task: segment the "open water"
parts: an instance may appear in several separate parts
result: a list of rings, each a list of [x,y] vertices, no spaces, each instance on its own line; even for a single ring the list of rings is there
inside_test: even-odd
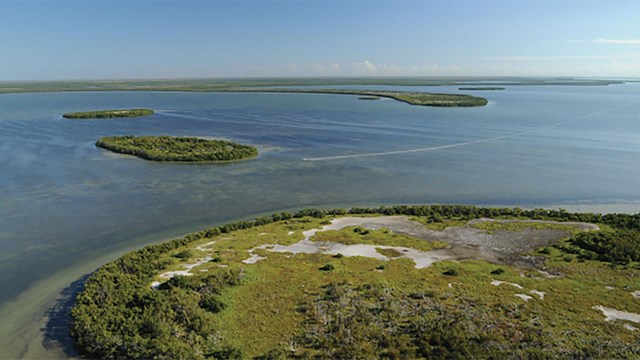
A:
[[[213,225],[272,212],[307,207],[347,207],[358,205],[446,203],[532,207],[562,207],[572,210],[623,212],[640,212],[640,83],[606,86],[509,86],[503,91],[463,91],[489,98],[489,106],[473,108],[440,108],[413,106],[388,99],[365,101],[346,95],[146,92],[8,94],[0,96],[0,357],[56,358],[75,354],[65,335],[65,295],[73,294],[80,277],[129,250]],[[226,165],[159,163],[111,153],[93,146],[99,137],[126,134],[219,137],[256,145],[262,150],[259,159]],[[157,109],[155,116],[133,119],[91,120],[68,120],[61,117],[64,112],[137,107]],[[369,88],[458,93],[457,87],[365,87]]]

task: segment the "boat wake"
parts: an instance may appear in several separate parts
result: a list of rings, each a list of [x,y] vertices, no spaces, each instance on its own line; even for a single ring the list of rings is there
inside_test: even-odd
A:
[[[640,102],[634,102],[632,103],[603,109],[568,120],[552,124],[529,130],[523,131],[492,137],[484,138],[476,140],[437,146],[402,150],[382,152],[342,155],[322,157],[317,157],[303,158],[303,161],[321,161],[336,160],[358,158],[373,157],[411,153],[431,151],[472,145],[517,137],[532,134],[544,130],[559,126],[577,122],[612,110],[636,105]]]

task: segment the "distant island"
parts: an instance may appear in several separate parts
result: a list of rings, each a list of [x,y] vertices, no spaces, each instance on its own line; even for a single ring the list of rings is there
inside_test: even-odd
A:
[[[562,86],[604,86],[638,81],[631,79],[624,80],[602,79],[592,79],[557,77],[543,78],[521,77],[458,77],[446,78],[432,77],[390,78],[372,77],[370,78],[247,78],[225,79],[178,79],[116,80],[70,81],[24,81],[0,82],[0,93],[66,92],[71,91],[89,91],[93,92],[114,91],[173,91],[196,92],[212,92],[229,91],[239,89],[263,89],[279,87],[300,86],[345,86],[349,85],[368,86],[543,86],[547,85]]]
[[[193,137],[147,136],[119,136],[103,137],[96,142],[95,146],[119,153],[133,155],[146,160],[166,162],[226,162],[242,160],[256,157],[259,151],[253,146],[239,144],[223,140],[212,140]]]
[[[89,358],[263,359],[492,358],[636,358],[640,351],[640,283],[637,279],[640,266],[640,215],[571,213],[561,210],[490,208],[456,205],[434,205],[339,209],[304,209],[294,213],[282,212],[210,228],[180,238],[134,251],[98,269],[86,282],[72,313],[71,332],[82,354]]]
[[[486,91],[495,90],[505,90],[505,88],[503,87],[460,87],[459,90],[466,91],[470,91],[468,90],[474,91],[478,91],[482,90],[483,91],[488,90]]]
[[[336,89],[305,89],[273,88],[263,89],[253,88],[251,89],[240,89],[228,90],[228,92],[257,92],[280,93],[297,93],[320,94],[345,95],[358,95],[362,97],[383,97],[392,99],[414,105],[440,107],[466,107],[483,106],[487,104],[488,100],[484,98],[470,95],[458,94],[448,94],[402,91],[366,90]]]
[[[97,111],[79,112],[67,113],[63,114],[63,117],[69,119],[96,119],[119,118],[123,118],[140,117],[153,115],[156,113],[152,110],[148,109],[120,109],[116,110],[103,110]]]

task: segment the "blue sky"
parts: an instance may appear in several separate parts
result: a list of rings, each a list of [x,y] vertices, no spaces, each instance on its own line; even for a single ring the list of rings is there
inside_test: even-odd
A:
[[[640,77],[640,1],[366,1],[234,1],[0,1],[0,80],[90,79],[309,76],[547,76]]]

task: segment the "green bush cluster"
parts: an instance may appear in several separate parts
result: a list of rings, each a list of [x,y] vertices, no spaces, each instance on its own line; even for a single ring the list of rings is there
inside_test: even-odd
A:
[[[617,229],[613,231],[583,232],[579,233],[574,236],[566,243],[558,246],[562,251],[572,254],[577,254],[580,259],[597,260],[619,264],[627,264],[631,262],[640,262],[640,231],[636,230],[623,229],[623,230]]]
[[[258,155],[258,150],[252,146],[238,144],[222,140],[210,140],[192,137],[148,136],[120,136],[104,137],[96,142],[96,146],[120,153],[132,155],[148,160],[159,161],[200,162],[223,162],[240,160],[254,157]]]
[[[94,119],[117,118],[125,118],[136,117],[149,116],[155,114],[153,110],[147,109],[127,109],[123,110],[105,110],[99,111],[81,112],[67,113],[63,115],[64,118],[71,119]]]

